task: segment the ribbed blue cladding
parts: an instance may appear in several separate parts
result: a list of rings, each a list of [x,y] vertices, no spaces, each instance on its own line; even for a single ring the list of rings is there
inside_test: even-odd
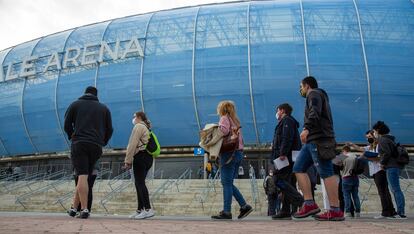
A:
[[[192,90],[192,58],[193,42],[194,20],[197,8],[189,8],[165,12],[160,12],[155,14],[151,20],[148,28],[143,71],[143,98],[145,111],[152,122],[154,129],[161,144],[176,145],[194,145],[198,143],[198,128],[194,112]]]
[[[378,120],[383,120],[391,127],[391,132],[401,143],[414,144],[414,86],[413,82],[414,66],[414,2],[407,0],[382,1],[374,0],[279,0],[275,1],[257,1],[198,6],[132,16],[80,27],[28,42],[0,52],[1,73],[0,80],[0,156],[67,151],[68,143],[62,129],[66,110],[69,105],[83,94],[85,87],[96,84],[100,101],[106,104],[112,112],[114,132],[108,148],[125,148],[132,128],[131,119],[134,112],[144,109],[151,121],[162,146],[196,145],[198,141],[198,132],[205,124],[219,121],[215,109],[221,100],[234,100],[242,124],[245,144],[270,143],[276,123],[275,106],[288,101],[294,108],[293,116],[303,125],[304,99],[299,96],[299,82],[309,73],[317,78],[321,87],[327,91],[330,98],[337,141],[342,142],[349,141],[364,142],[364,132]],[[91,65],[70,66],[60,70],[52,66],[47,73],[43,72],[53,53],[58,52],[63,67],[66,50],[77,46],[83,54],[84,47],[93,44],[97,53],[88,59],[99,60],[99,51],[106,43],[112,51],[116,48],[118,39],[120,44],[117,59],[113,59],[110,51],[106,51],[101,62]],[[22,62],[31,55],[39,57],[35,62],[36,74],[27,78],[23,77],[12,80],[6,80],[8,64],[13,62],[11,76],[20,74]],[[135,55],[123,58],[131,39],[137,39],[143,50],[144,57]],[[76,61],[81,62],[82,56]]]
[[[362,24],[371,78],[372,106],[372,112],[373,124],[378,120],[384,120],[389,126],[391,130],[391,134],[395,135],[399,141],[408,144],[413,144],[414,140],[414,70],[414,3],[411,1],[389,1],[381,2],[369,0],[363,1],[359,0],[358,3]]]
[[[57,104],[60,121],[62,128],[63,128],[65,113],[70,104],[81,96],[82,96],[87,86],[94,86],[97,66],[93,65],[86,65],[88,66],[70,67],[61,71],[59,78],[57,89]],[[84,27],[78,28],[70,35],[66,43],[65,50],[76,46],[82,48],[88,44],[100,44],[101,41],[108,22],[97,24]],[[81,60],[80,57],[78,60],[79,64]],[[94,59],[98,59],[96,55]]]
[[[141,109],[140,86],[141,65],[142,57],[130,57],[127,61],[119,62],[114,62],[107,56],[104,62],[100,64],[97,80],[97,87],[99,91],[99,97],[100,101],[106,104],[110,108],[112,116],[113,126],[115,130],[109,144],[112,148],[124,148],[128,145],[129,134],[133,126],[131,122],[133,114]],[[126,42],[130,40],[134,37],[145,38],[145,32],[147,23],[151,15],[142,15],[140,16],[123,18],[118,20],[114,20],[108,27],[104,36],[103,41],[109,42],[112,49],[115,47],[115,43],[118,38],[120,41],[121,52],[125,50]],[[142,48],[144,47],[144,40],[139,38],[139,42]]]
[[[35,79],[28,79],[25,87],[24,96],[24,111],[28,132],[34,144],[40,153],[64,151],[68,149],[68,145],[65,140],[65,137],[60,127],[56,113],[56,83],[59,73],[56,67],[50,68],[48,72],[44,73],[47,64],[50,59],[52,53],[56,51],[63,51],[66,41],[72,30],[59,33],[43,38],[35,47],[32,54],[41,58],[36,63],[36,70],[37,74]],[[58,59],[60,61],[63,59],[61,55]]]
[[[4,147],[10,155],[28,154],[36,152],[36,150],[33,146],[26,132],[22,112],[22,96],[25,83],[25,79],[14,79],[1,83],[0,88],[0,121],[1,125],[0,130],[0,136]],[[30,57],[32,50],[39,40],[34,40],[15,47],[8,53],[3,62],[3,66],[4,74],[6,74],[7,65],[21,61],[26,57]],[[15,75],[20,71],[22,62],[12,65],[11,75]]]

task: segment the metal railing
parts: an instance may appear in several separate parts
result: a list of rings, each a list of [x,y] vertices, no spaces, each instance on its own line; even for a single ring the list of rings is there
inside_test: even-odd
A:
[[[251,174],[249,171],[250,177],[251,191],[252,195],[252,199],[254,203],[255,208],[256,210],[257,204],[259,201],[259,193],[258,189],[257,182],[254,170],[253,170]]]
[[[179,179],[174,179],[170,178],[168,179],[156,189],[154,193],[150,196],[151,203],[155,200],[159,198],[164,192],[170,188],[175,185],[177,189],[178,193],[179,191],[179,185],[183,182],[185,183],[184,179],[191,179],[192,170],[189,168],[188,168],[177,178]]]
[[[363,204],[367,199],[368,201],[369,194],[374,184],[373,180],[368,178],[368,177],[363,174],[359,175],[360,182],[367,184],[369,186],[367,190],[363,193],[362,194],[362,199],[360,199],[360,204],[361,208]]]
[[[220,174],[218,171],[213,178],[208,179],[207,187],[204,189],[198,198],[198,199],[202,206],[203,212],[204,210],[204,204],[207,200],[209,196],[209,195],[212,191],[216,192],[216,182],[219,178],[220,180]]]
[[[65,170],[61,170],[63,171],[59,171],[49,174],[48,174],[44,172],[39,172],[29,176],[26,176],[25,178],[14,183],[10,186],[3,186],[7,192],[10,192],[18,190],[22,188],[27,188],[31,191],[34,191],[33,190],[32,186],[35,184],[40,183],[46,180],[52,180],[57,179],[63,176],[64,175],[66,175],[67,171]]]
[[[57,188],[59,185],[70,182],[72,178],[72,175],[66,173],[66,170],[62,170],[61,177],[52,181],[50,181],[44,186],[42,186],[34,190],[24,194],[17,197],[15,201],[15,204],[20,204],[25,209],[27,208],[24,203],[24,201],[36,194],[49,192],[48,191],[51,189],[55,189],[53,190],[58,191]]]
[[[106,213],[110,213],[106,205],[109,202],[114,198],[125,191],[130,185],[132,181],[129,176],[130,175],[130,171],[129,170],[115,177],[108,182],[108,185],[111,189],[111,191],[103,196],[99,203],[104,209]],[[147,183],[154,180],[154,179],[159,173],[162,177],[163,171],[163,170],[158,169],[160,170],[155,171],[153,175],[148,175],[146,179]],[[65,207],[62,205],[61,203],[62,207]],[[115,186],[113,185],[118,184]]]

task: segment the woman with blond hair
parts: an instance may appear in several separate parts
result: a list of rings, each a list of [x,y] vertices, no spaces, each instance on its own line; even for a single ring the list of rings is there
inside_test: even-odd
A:
[[[133,168],[134,179],[137,196],[138,207],[135,213],[129,216],[132,219],[142,219],[149,218],[154,216],[154,212],[151,207],[148,190],[145,181],[146,176],[153,163],[153,159],[151,155],[146,151],[146,145],[149,140],[149,129],[151,128],[151,124],[144,112],[136,112],[133,117],[132,122],[134,127],[130,136],[129,142],[127,148],[126,156],[124,161],[125,163],[124,169],[128,169]]]
[[[224,207],[222,211],[217,215],[212,216],[212,219],[232,219],[231,209],[232,197],[234,196],[240,207],[240,214],[238,215],[238,219],[242,219],[252,212],[252,206],[248,205],[237,187],[233,184],[234,180],[237,176],[238,169],[243,158],[243,137],[242,135],[240,121],[237,115],[235,105],[232,101],[223,101],[218,104],[217,113],[220,117],[219,124],[219,128],[225,138],[235,133],[238,135],[238,143],[234,150],[224,152],[220,152],[220,165],[221,181],[223,188],[223,197]]]

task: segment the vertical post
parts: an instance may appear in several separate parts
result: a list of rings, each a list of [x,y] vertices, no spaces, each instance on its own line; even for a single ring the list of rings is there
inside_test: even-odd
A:
[[[254,101],[252,84],[251,69],[251,57],[250,38],[250,2],[248,3],[247,12],[247,45],[248,53],[247,57],[248,61],[248,72],[249,88],[251,105],[253,121],[254,129],[255,129],[256,141],[257,144],[260,144],[259,137],[256,120],[255,108]]]
[[[304,14],[302,0],[300,0],[300,4],[301,16],[302,26],[303,38],[304,44],[305,60],[306,64],[307,76],[311,75],[310,74],[310,72],[308,58],[307,44],[306,35],[305,25],[304,18]]]
[[[372,111],[371,96],[371,92],[370,77],[366,54],[365,47],[364,39],[362,29],[360,18],[359,10],[355,0],[353,0],[354,7],[356,12],[359,29],[360,38],[363,55],[365,70],[367,82],[368,100],[368,129],[370,129],[372,125]]]
[[[199,7],[196,13],[194,21],[193,40],[192,62],[192,88],[193,102],[194,106],[195,114],[196,119],[199,130],[201,130],[201,125],[200,123],[198,110],[197,105],[195,87],[195,60],[196,42],[196,37],[197,25],[198,15],[201,7]]]

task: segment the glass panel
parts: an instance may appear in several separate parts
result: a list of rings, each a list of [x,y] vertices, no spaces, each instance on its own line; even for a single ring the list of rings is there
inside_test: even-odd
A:
[[[35,79],[28,79],[26,84],[24,96],[24,112],[28,131],[36,147],[41,153],[63,151],[68,149],[64,136],[58,122],[56,114],[55,103],[56,80],[59,74],[58,69],[52,69],[48,72],[44,73],[43,72],[50,58],[52,53],[57,52],[61,53],[64,49],[65,42],[71,31],[67,31],[56,34],[46,37],[39,42],[33,51],[33,55],[40,56],[36,63],[37,74]],[[61,61],[62,57],[57,60]]]
[[[197,26],[195,70],[195,80],[197,101],[200,119],[202,125],[213,122],[218,122],[218,117],[216,113],[216,108],[218,103],[223,100],[232,100],[236,103],[237,112],[241,121],[245,143],[249,144],[256,143],[256,137],[254,128],[249,89],[248,68],[247,24],[247,4],[242,3],[228,5],[206,6],[201,8],[199,14]]]
[[[194,20],[197,8],[189,8],[164,12],[160,12],[154,15],[148,30],[144,64],[143,88],[144,106],[147,113],[153,125],[161,144],[170,146],[189,145],[193,145],[198,143],[198,127],[195,116],[192,92],[192,60],[193,42]]]
[[[385,1],[378,5],[378,1],[366,0],[357,2],[359,9],[364,37],[371,82],[372,104],[372,118],[373,124],[379,120],[385,121],[391,130],[391,134],[395,135],[400,143],[411,144],[414,142],[414,107],[414,89],[413,80],[414,68],[413,64],[414,58],[414,4],[409,1]]]
[[[57,91],[58,94],[57,99],[58,112],[62,128],[64,123],[64,115],[69,105],[83,95],[84,91],[87,86],[94,86],[96,73],[96,64],[75,66],[73,64],[62,70],[59,79]],[[76,61],[81,64],[83,49],[86,45],[94,44],[99,45],[101,41],[108,22],[103,22],[103,23],[82,27],[75,30],[70,36],[66,45],[65,50],[75,47],[82,47],[81,54]],[[89,57],[90,60],[97,60],[99,52],[98,46],[92,49],[96,51],[95,55]],[[76,55],[68,55],[72,57]]]
[[[301,79],[306,76],[306,68],[300,7],[299,2],[286,1],[282,2],[252,2],[250,9],[251,72],[252,78],[257,124],[261,143],[271,143],[273,137],[274,129],[277,123],[275,116],[275,107],[283,103],[289,103],[294,109],[293,115],[299,122],[303,122],[304,104],[304,99],[300,97],[298,92]]]
[[[5,58],[8,53],[11,49],[10,47],[9,49],[8,49],[1,51],[0,52],[0,82],[3,82],[5,79],[6,74],[4,70],[2,65]]]
[[[20,78],[1,83],[0,88],[0,123],[5,124],[7,122],[7,127],[4,125],[0,128],[0,137],[5,149],[12,155],[18,155],[35,153],[35,150],[30,142],[24,126],[21,107],[22,101],[22,96],[25,80]],[[32,41],[18,45],[11,50],[5,58],[3,63],[6,67],[3,67],[5,73],[7,69],[7,64],[18,62],[18,64],[12,66],[12,75],[19,75],[22,60],[31,55],[33,47],[37,44],[38,40],[34,40]]]
[[[124,148],[127,146],[129,137],[133,126],[131,120],[134,113],[141,109],[140,88],[139,80],[141,73],[141,65],[142,59],[139,57],[130,57],[125,60],[111,61],[101,63],[99,69],[97,83],[100,101],[106,104],[110,109],[112,116],[113,127],[115,130],[109,144],[113,148]],[[145,32],[147,23],[151,15],[142,15],[140,16],[131,17],[115,20],[109,26],[104,37],[104,41],[109,42],[111,47],[115,45],[111,42],[121,41],[121,55],[125,48],[125,43],[133,38],[145,38]],[[138,40],[143,48],[144,44],[144,40]]]
[[[369,129],[368,122],[368,91],[359,31],[356,12],[352,1],[338,0],[330,3],[323,1],[312,1],[308,0],[303,3],[306,34],[307,38],[310,72],[318,81],[320,87],[328,93],[334,121],[334,128],[337,142],[351,141],[365,142],[364,134]]]

